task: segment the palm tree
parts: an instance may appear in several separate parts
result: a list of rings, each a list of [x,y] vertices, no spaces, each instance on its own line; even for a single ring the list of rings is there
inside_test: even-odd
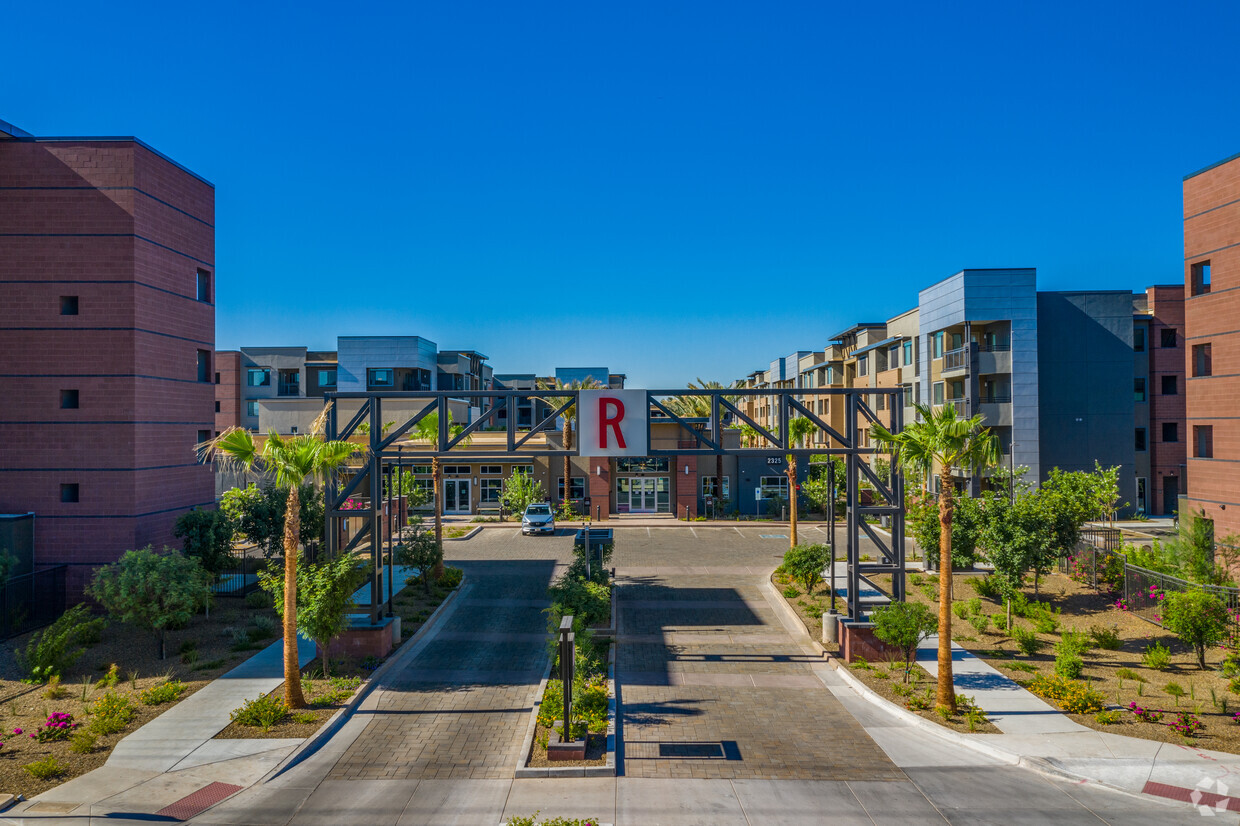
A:
[[[790,503],[790,547],[794,547],[798,544],[797,525],[798,516],[797,493],[797,457],[795,453],[788,453],[787,458],[787,474],[789,479]],[[788,420],[787,446],[791,449],[795,446],[799,447],[806,437],[815,430],[815,425],[809,419],[799,416]]]
[[[432,459],[432,488],[434,519],[434,531],[436,543],[439,549],[439,557],[432,571],[432,578],[438,580],[444,574],[442,535],[442,467],[440,457],[436,454]],[[414,428],[413,440],[437,446],[439,437],[439,419],[438,412],[434,411],[422,418]],[[463,431],[463,425],[453,423],[451,411],[448,411],[449,435],[453,439]],[[472,437],[466,437],[461,444],[468,446],[472,441]]]
[[[248,472],[258,469],[272,479],[277,486],[288,488],[284,526],[284,604],[283,621],[285,701],[290,708],[305,708],[306,703],[301,687],[297,640],[297,563],[300,528],[300,485],[308,482],[325,482],[332,479],[358,449],[357,445],[344,441],[326,441],[320,438],[321,421],[317,421],[311,433],[285,438],[271,431],[261,448],[256,447],[252,432],[240,427],[230,428],[202,446],[205,456],[216,461],[226,469]]]
[[[554,408],[558,408],[564,402],[566,395],[552,395],[551,391],[574,391],[586,389],[604,389],[604,386],[591,376],[587,376],[583,380],[564,382],[558,379],[539,382],[539,389],[549,394],[546,398],[535,397]],[[562,421],[562,435],[563,449],[567,451],[572,449],[573,437],[573,420],[576,415],[576,403],[574,402],[561,413]],[[564,484],[561,502],[569,502],[571,486],[571,465],[570,456],[566,454],[563,460]]]
[[[944,405],[936,411],[927,406],[915,404],[921,420],[907,424],[900,433],[894,434],[879,423],[872,424],[870,434],[874,441],[891,449],[895,461],[908,471],[921,472],[928,480],[935,464],[940,465],[941,479],[939,498],[940,541],[940,600],[939,613],[937,706],[954,712],[956,708],[952,671],[951,640],[952,571],[951,540],[954,505],[954,468],[966,468],[975,473],[998,465],[1001,459],[999,440],[984,424],[981,414],[967,419],[959,418],[953,405]]]

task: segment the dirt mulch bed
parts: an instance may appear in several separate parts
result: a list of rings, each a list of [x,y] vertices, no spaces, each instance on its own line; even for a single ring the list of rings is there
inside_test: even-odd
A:
[[[336,683],[329,678],[309,677],[321,673],[321,661],[315,659],[303,674],[302,690],[310,707],[293,711],[281,722],[266,729],[232,722],[212,739],[303,739],[313,735],[340,709],[345,707],[364,686],[364,681],[350,688],[355,683],[366,678],[368,671],[353,663],[335,663],[331,673]],[[266,696],[276,699],[284,699],[284,682]],[[350,680],[342,684],[341,679]]]
[[[551,761],[547,759],[546,742],[559,742],[559,733],[539,723],[536,728],[535,734],[527,767],[538,768],[565,768],[595,766],[602,766],[606,764],[606,751],[607,735],[600,733],[588,733],[586,744],[586,759],[578,761]]]
[[[23,651],[37,630],[0,643],[0,757],[0,793],[24,794],[27,798],[101,766],[119,740],[176,703],[148,706],[141,702],[139,693],[171,678],[181,680],[185,686],[181,701],[277,638],[263,636],[253,624],[255,617],[266,616],[279,623],[271,608],[252,608],[242,598],[220,597],[208,617],[199,614],[183,629],[167,632],[167,659],[159,659],[156,639],[150,632],[112,622],[104,629],[101,642],[87,647],[77,662],[62,675],[63,696],[53,699],[47,696],[49,686],[24,684],[16,653]],[[136,715],[122,732],[100,736],[90,754],[71,753],[68,741],[41,744],[29,738],[51,713],[70,713],[83,730],[90,725],[89,707],[109,689],[95,685],[115,662],[121,679],[113,690],[133,704]],[[50,779],[35,779],[22,767],[50,755],[64,768],[62,773]],[[239,651],[234,649],[233,629],[249,628],[262,638]],[[22,735],[13,735],[14,729],[22,729]]]

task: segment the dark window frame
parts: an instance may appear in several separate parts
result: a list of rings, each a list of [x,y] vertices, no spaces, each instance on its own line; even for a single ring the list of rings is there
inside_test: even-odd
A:
[[[80,503],[80,483],[60,483],[60,503]]]
[[[60,409],[80,409],[80,391],[77,389],[60,389]]]
[[[65,316],[76,316],[80,314],[80,303],[79,296],[75,295],[65,295],[60,297],[60,315]]]

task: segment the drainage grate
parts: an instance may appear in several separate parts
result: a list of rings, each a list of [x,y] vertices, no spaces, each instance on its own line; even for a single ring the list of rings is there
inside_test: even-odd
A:
[[[759,535],[759,538],[766,539],[786,539],[789,537],[786,535]]]
[[[184,821],[196,816],[211,806],[241,791],[243,787],[220,782],[214,782],[156,812],[156,816],[164,816]]]
[[[655,741],[626,741],[624,747],[626,760],[674,759],[689,760],[722,760],[733,761],[742,759],[738,744],[734,741],[661,742]]]

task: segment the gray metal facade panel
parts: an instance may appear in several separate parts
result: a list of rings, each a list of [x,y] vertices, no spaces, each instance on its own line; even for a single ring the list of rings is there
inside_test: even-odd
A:
[[[437,347],[435,343],[417,336],[397,337],[338,337],[338,361],[337,386],[339,392],[367,391],[367,368],[395,368],[424,369],[430,372],[432,385],[436,384],[437,366]]]

